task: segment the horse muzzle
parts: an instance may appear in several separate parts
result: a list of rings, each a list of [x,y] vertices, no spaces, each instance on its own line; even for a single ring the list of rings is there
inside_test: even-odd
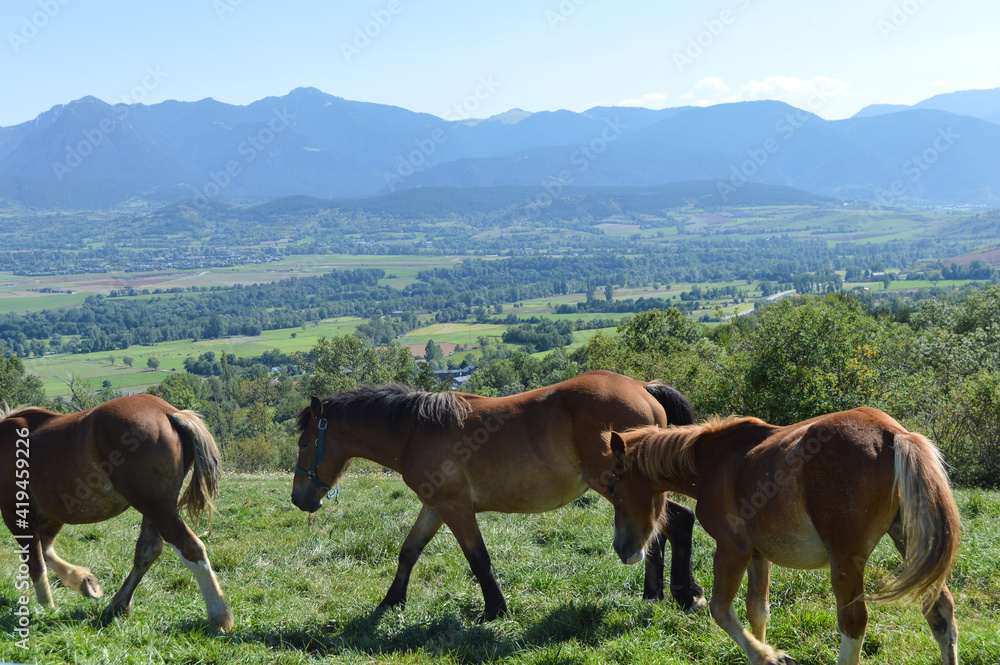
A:
[[[304,498],[301,497],[299,492],[293,491],[291,497],[293,505],[305,512],[313,513],[319,510],[322,505],[322,499],[311,495]]]
[[[625,544],[623,538],[616,532],[613,543],[614,550],[618,555],[623,563],[627,565],[632,565],[638,563],[644,559],[644,550]]]

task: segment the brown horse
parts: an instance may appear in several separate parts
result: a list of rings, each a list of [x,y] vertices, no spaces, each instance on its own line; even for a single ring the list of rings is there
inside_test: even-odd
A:
[[[492,398],[456,393],[423,393],[398,385],[354,389],[321,399],[313,397],[310,405],[299,414],[300,450],[291,499],[298,508],[312,513],[320,507],[324,493],[335,486],[355,457],[367,458],[400,473],[407,485],[417,493],[423,505],[415,524],[402,544],[397,574],[380,607],[404,605],[410,573],[421,552],[443,524],[447,524],[458,541],[484,593],[486,619],[493,619],[506,611],[506,604],[491,568],[491,562],[476,520],[477,512],[536,513],[554,510],[576,499],[590,487],[605,497],[614,459],[600,432],[611,426],[665,425],[694,422],[689,401],[669,386],[638,381],[609,372],[594,371],[551,386],[508,397]],[[663,599],[663,550],[665,538],[672,541],[671,593],[688,610],[705,606],[702,590],[693,580],[690,566],[693,511],[660,496],[655,499],[657,514],[666,513],[646,570],[644,597]]]
[[[653,498],[663,491],[678,491],[697,499],[696,516],[716,542],[713,592],[710,605],[713,618],[746,651],[751,663],[784,664],[797,662],[765,644],[771,562],[798,570],[830,566],[841,637],[839,665],[858,664],[867,621],[863,579],[866,562],[879,540],[888,532],[904,560],[895,578],[873,598],[883,603],[916,594],[924,600],[924,613],[947,665],[957,664],[957,636],[953,599],[945,583],[958,550],[960,531],[959,515],[938,449],[922,435],[908,432],[884,412],[867,407],[823,416],[785,427],[772,426],[754,418],[729,419],[666,431],[650,428],[608,434],[618,465],[608,487],[616,510],[614,547],[625,563],[639,559],[656,523]],[[732,603],[749,568],[746,604],[752,635],[738,620]]]
[[[200,586],[211,621],[226,631],[233,626],[233,617],[223,597],[203,544],[179,516],[178,508],[186,506],[193,519],[206,509],[210,514],[220,474],[219,454],[211,434],[194,412],[178,410],[152,394],[118,398],[93,409],[65,416],[37,408],[0,412],[0,495],[0,509],[6,524],[18,542],[40,605],[55,607],[47,578],[46,562],[53,568],[63,584],[87,597],[101,598],[103,587],[87,568],[72,565],[57,556],[52,541],[63,525],[100,522],[121,514],[131,505],[143,515],[133,568],[101,617],[106,621],[129,610],[136,587],[162,550],[164,540],[177,552]],[[193,465],[192,481],[177,501],[186,474]]]

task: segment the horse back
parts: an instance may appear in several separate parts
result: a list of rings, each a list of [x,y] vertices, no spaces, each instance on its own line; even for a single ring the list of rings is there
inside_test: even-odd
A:
[[[44,515],[66,523],[85,523],[103,520],[122,512],[139,497],[148,495],[151,488],[162,489],[164,495],[172,494],[176,502],[186,467],[180,440],[166,415],[177,410],[153,395],[135,395],[116,399],[89,410],[67,415],[53,414],[29,422],[31,453],[32,495]]]
[[[731,467],[736,478],[738,504],[731,508],[746,521],[756,544],[770,543],[770,547],[785,550],[771,558],[781,566],[808,568],[826,564],[824,551],[844,547],[845,532],[858,542],[847,543],[850,548],[866,552],[883,536],[899,510],[899,501],[894,489],[895,467],[894,441],[896,434],[906,431],[881,411],[865,408],[826,415],[776,430],[768,437],[733,460]],[[856,525],[846,532],[844,524]],[[859,516],[864,516],[864,524],[859,524]]]
[[[664,408],[654,395],[646,390],[647,383],[605,371],[587,373],[556,384],[512,396],[497,398],[467,396],[469,410],[462,428],[417,436],[406,465],[418,493],[440,483],[432,482],[447,475],[468,489],[478,509],[506,512],[542,512],[555,509],[577,498],[589,487],[604,493],[614,457],[600,434],[607,429],[669,424]],[[442,469],[454,471],[442,475]]]

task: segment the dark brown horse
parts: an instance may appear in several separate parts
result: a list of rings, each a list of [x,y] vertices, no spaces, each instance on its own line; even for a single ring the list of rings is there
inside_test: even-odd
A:
[[[884,412],[866,407],[819,417],[782,428],[752,418],[732,419],[669,430],[646,428],[609,436],[618,466],[608,488],[616,509],[614,547],[624,562],[638,560],[657,523],[653,500],[663,491],[679,491],[696,499],[698,520],[717,542],[711,612],[718,624],[741,645],[752,663],[785,664],[796,662],[765,644],[771,563],[800,570],[830,566],[841,635],[839,665],[858,664],[867,621],[863,571],[872,550],[887,532],[904,558],[896,577],[872,599],[883,603],[913,595],[923,598],[925,615],[947,665],[957,664],[957,635],[953,598],[945,584],[958,550],[960,531],[959,515],[938,449],[922,435],[908,432]],[[746,604],[752,633],[743,628],[732,606],[745,572],[749,571]]]
[[[19,543],[39,604],[54,608],[45,563],[52,567],[64,585],[88,597],[99,598],[103,595],[102,585],[87,568],[72,565],[57,556],[52,541],[63,525],[100,522],[121,514],[131,505],[143,515],[132,571],[101,616],[106,620],[129,610],[134,592],[146,571],[161,553],[164,539],[178,554],[197,580],[207,606],[210,620],[223,629],[231,629],[234,619],[223,597],[203,544],[179,516],[178,508],[186,506],[194,519],[205,510],[211,512],[220,474],[219,454],[211,434],[194,412],[180,411],[152,394],[118,398],[93,409],[65,416],[34,407],[0,413],[0,505],[5,523]],[[178,502],[185,475],[193,465],[192,480]]]
[[[504,613],[506,604],[491,568],[491,562],[475,516],[478,512],[537,513],[554,510],[571,502],[590,488],[605,496],[614,458],[600,432],[610,427],[693,423],[690,404],[680,393],[662,384],[641,382],[609,372],[594,371],[551,386],[508,397],[492,398],[456,393],[423,393],[399,385],[361,388],[313,400],[299,415],[300,450],[291,499],[298,508],[314,513],[321,505],[323,495],[338,482],[355,457],[364,457],[399,472],[408,486],[418,494],[423,506],[401,549],[397,574],[381,606],[404,605],[410,573],[421,552],[443,524],[450,526],[483,590],[487,620]],[[665,513],[663,533],[659,533],[646,570],[644,597],[663,598],[663,536],[672,542],[671,593],[687,610],[705,606],[701,588],[693,580],[690,567],[693,511],[660,496],[655,498],[657,515]]]

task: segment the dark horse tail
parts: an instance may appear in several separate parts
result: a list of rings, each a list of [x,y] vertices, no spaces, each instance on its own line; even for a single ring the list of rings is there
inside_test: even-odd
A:
[[[669,385],[658,383],[653,383],[646,386],[646,390],[661,404],[665,411],[668,424],[673,426],[695,425],[695,417],[691,403],[687,397]]]
[[[179,508],[187,508],[188,514],[193,521],[197,522],[201,514],[207,510],[210,519],[215,510],[212,501],[217,495],[221,469],[220,453],[211,434],[198,415],[192,411],[180,411],[167,416],[184,443],[186,449],[190,448],[193,454],[193,471],[192,478],[187,487],[180,497],[178,503]]]

